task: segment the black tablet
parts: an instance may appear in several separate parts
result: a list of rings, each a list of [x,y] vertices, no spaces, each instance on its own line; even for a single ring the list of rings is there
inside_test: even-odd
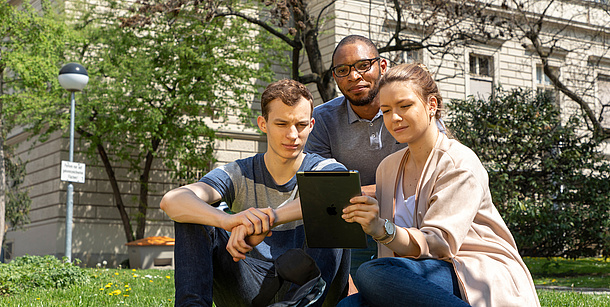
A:
[[[350,205],[349,201],[352,197],[361,195],[360,177],[358,171],[299,171],[297,175],[297,180],[307,244],[310,248],[367,248],[366,236],[359,223],[349,223],[341,218],[343,208]]]

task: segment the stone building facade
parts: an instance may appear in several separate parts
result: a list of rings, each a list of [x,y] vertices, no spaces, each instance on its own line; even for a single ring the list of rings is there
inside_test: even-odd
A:
[[[549,80],[542,73],[540,60],[528,42],[508,39],[458,45],[452,51],[452,56],[443,58],[427,50],[412,52],[381,54],[395,63],[416,60],[427,65],[437,80],[445,101],[464,99],[470,95],[488,96],[496,85],[506,88],[523,87],[544,90],[553,90]],[[31,223],[23,230],[10,230],[7,234],[8,258],[29,254],[63,256],[65,238],[66,184],[60,180],[60,161],[68,159],[68,138],[56,133],[45,143],[32,143],[23,132],[16,131],[7,139],[9,143],[18,144],[17,154],[27,163],[27,176],[25,186],[32,198]],[[610,107],[604,108],[610,101],[610,28],[606,27],[599,36],[591,37],[590,33],[599,29],[608,18],[592,1],[560,2],[584,13],[571,17],[564,14],[568,8],[557,9],[549,18],[552,26],[570,28],[562,34],[566,36],[561,49],[552,55],[549,62],[559,73],[560,79],[587,100],[594,111],[605,119],[604,123],[610,125]],[[83,260],[84,264],[91,266],[105,259],[115,266],[128,257],[125,236],[106,175],[99,159],[89,159],[79,154],[79,147],[88,145],[76,143],[75,161],[87,164],[85,184],[75,184],[74,206],[73,257]],[[324,8],[319,45],[326,66],[330,66],[332,53],[337,43],[346,35],[357,34],[369,37],[381,47],[392,33],[393,16],[389,1],[339,0],[327,7],[327,1],[313,0],[307,2],[313,17]],[[217,165],[253,155],[266,149],[265,137],[257,131],[230,124],[220,127],[220,133],[232,139],[217,142],[216,151]],[[149,201],[147,236],[173,236],[172,223],[159,208],[159,202],[164,192],[181,184],[167,180],[161,161],[156,160]],[[137,184],[131,181],[125,168],[118,168],[117,173],[122,190],[137,197]],[[566,115],[579,109],[577,104],[557,92],[557,101]],[[135,215],[136,202],[127,195],[124,200]],[[307,85],[314,94],[316,104],[323,103],[314,85]],[[305,57],[301,67],[302,73],[309,73]],[[203,172],[185,181],[195,182]],[[285,73],[279,73],[278,78],[288,77]]]

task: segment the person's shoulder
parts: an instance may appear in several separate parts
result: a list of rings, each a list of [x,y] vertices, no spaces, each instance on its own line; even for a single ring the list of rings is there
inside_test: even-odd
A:
[[[236,170],[238,169],[242,174],[246,176],[255,170],[263,166],[264,162],[264,153],[259,153],[249,157],[236,160],[225,165],[224,168]]]
[[[250,165],[260,163],[264,158],[264,153],[258,153],[252,156],[240,159],[238,159],[230,163],[235,163],[239,165]]]
[[[332,158],[325,158],[317,154],[313,153],[306,153],[301,169],[305,171],[312,170],[347,170],[347,168],[342,164],[338,162]]]
[[[439,149],[445,154],[451,157],[455,160],[474,160],[478,161],[479,159],[475,152],[472,149],[458,141],[458,140],[446,138],[443,143],[444,143]]]
[[[333,99],[329,101],[319,105],[314,108],[314,115],[334,115],[331,113],[333,113],[337,112],[341,110],[345,100],[344,96],[340,96],[338,97]]]
[[[380,163],[380,166],[385,164],[396,165],[400,162],[405,153],[408,149],[408,146],[390,154],[383,159]]]
[[[441,155],[439,161],[444,161],[448,164],[445,166],[450,166],[454,168],[469,170],[474,173],[486,172],[484,167],[477,154],[472,149],[458,141],[458,140],[446,138],[439,147],[437,153]]]

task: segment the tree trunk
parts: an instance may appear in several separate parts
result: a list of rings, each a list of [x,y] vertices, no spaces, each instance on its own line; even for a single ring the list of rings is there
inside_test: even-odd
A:
[[[291,78],[294,80],[299,80],[299,66],[300,52],[302,49],[302,45],[292,47],[292,55],[291,74]],[[299,32],[298,30],[296,35],[295,33],[295,41],[299,41],[298,40],[301,34],[300,30]]]
[[[136,240],[144,238],[145,232],[147,218],[146,215],[148,207],[149,181],[150,183],[150,173],[154,159],[153,153],[156,152],[161,142],[160,140],[156,138],[152,140],[152,150],[148,151],[146,156],[145,165],[142,173],[140,177],[139,210],[137,221],[136,236]]]
[[[138,209],[139,213],[137,217],[136,240],[144,238],[147,218],[146,217],[148,206],[148,197],[149,187],[150,171],[152,164],[154,158],[151,151],[149,151],[146,156],[145,166],[143,172],[140,177],[139,205]]]
[[[154,158],[151,152],[149,151],[146,156],[145,166],[143,172],[140,177],[139,203],[138,210],[139,212],[137,217],[136,236],[135,238],[136,240],[144,238],[146,225],[146,217],[148,206],[149,179],[150,177],[150,169]]]
[[[6,190],[6,176],[4,156],[4,149],[3,124],[1,116],[2,112],[2,103],[0,100],[0,249],[3,245],[3,241],[6,229],[5,221],[6,203],[6,196],[5,198]],[[0,263],[4,261],[4,259],[0,259]]]
[[[3,246],[3,241],[6,229],[5,228],[6,198],[5,196],[6,192],[6,175],[4,159],[4,126],[2,113],[3,109],[3,102],[0,97],[0,250]],[[3,77],[4,67],[0,67],[0,96],[4,94],[3,91]],[[4,259],[0,259],[0,263],[4,261]]]
[[[319,28],[319,16],[317,20],[311,17],[308,10],[306,1],[296,1],[297,7],[293,9],[293,15],[296,22],[296,26],[303,43],[312,74],[309,78],[295,79],[305,83],[315,82],[319,93],[324,103],[335,97],[335,89],[333,85],[330,70],[325,68],[318,42]],[[325,10],[323,9],[320,15]],[[329,3],[325,8],[329,6]]]
[[[311,29],[306,31],[304,36],[305,44],[304,44],[312,72],[315,76],[316,74],[315,83],[324,103],[334,98],[335,94],[335,87],[333,86],[330,69],[325,69],[322,58],[321,51],[320,53],[317,37],[318,33],[317,29]]]
[[[99,144],[98,143],[97,148],[98,152],[103,163],[108,177],[112,188],[117,208],[119,211],[124,228],[125,233],[127,242],[134,241],[133,231],[131,226],[129,217],[126,211],[121,195],[115,175],[114,171],[103,145]]]

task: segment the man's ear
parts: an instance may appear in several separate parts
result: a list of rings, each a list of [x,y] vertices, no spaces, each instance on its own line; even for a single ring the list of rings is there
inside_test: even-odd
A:
[[[265,133],[267,133],[267,124],[265,118],[262,116],[258,116],[257,121],[258,126],[261,131]]]
[[[310,123],[310,129],[313,129],[313,127],[315,123],[315,120],[312,116]]]
[[[387,60],[383,58],[380,58],[379,62],[381,74],[384,74],[386,72],[388,65]]]

